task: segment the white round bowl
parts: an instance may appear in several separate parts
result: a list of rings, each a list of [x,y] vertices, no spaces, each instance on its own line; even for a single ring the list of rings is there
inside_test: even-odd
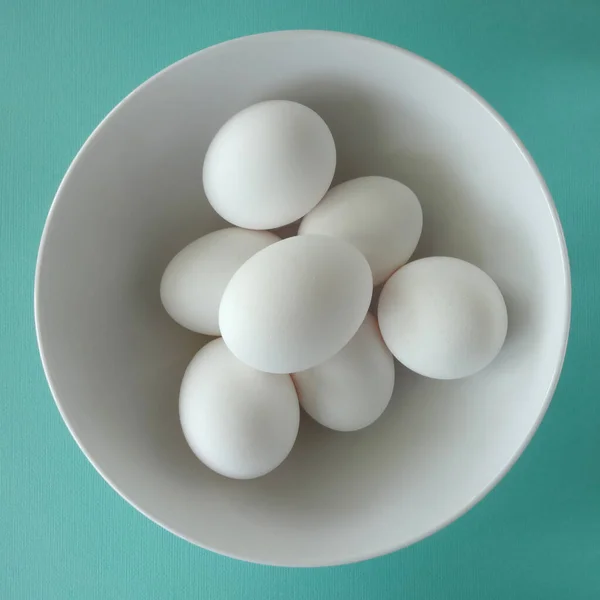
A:
[[[267,564],[313,566],[358,561],[393,551],[425,537],[457,518],[487,493],[516,460],[540,422],[557,383],[565,351],[570,315],[570,281],[565,242],[551,197],[535,165],[513,132],[483,100],[448,73],[409,52],[372,40],[330,32],[293,31],[264,34],[235,40],[199,52],[167,68],[134,91],[105,118],[77,155],[57,192],[42,238],[36,273],[35,311],[38,340],[46,375],[62,416],[84,453],[110,484],[135,507],[163,527],[196,544],[230,556]],[[430,381],[399,368],[394,397],[382,418],[366,430],[350,434],[329,432],[307,419],[291,456],[271,474],[253,481],[230,481],[206,469],[187,448],[178,419],[178,388],[187,363],[206,340],[174,324],[161,306],[159,292],[161,274],[173,255],[196,237],[225,226],[206,201],[202,189],[202,160],[212,136],[229,117],[249,104],[266,99],[291,99],[315,109],[330,126],[338,148],[337,182],[365,174],[398,178],[416,192],[424,209],[424,233],[416,255],[449,255],[471,261],[491,275],[501,288],[509,310],[509,332],[502,354],[480,374],[462,381]]]

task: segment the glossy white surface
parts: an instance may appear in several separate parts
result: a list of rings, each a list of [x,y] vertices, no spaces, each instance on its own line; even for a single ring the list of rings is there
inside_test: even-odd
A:
[[[288,455],[296,439],[299,425],[299,405],[294,383],[289,375],[276,375],[260,372],[248,367],[235,358],[227,348],[222,339],[218,338],[205,345],[192,360],[187,368],[182,381],[179,398],[179,413],[183,432],[191,449],[204,464],[219,474],[236,479],[250,479],[262,476],[279,466]]]
[[[374,317],[369,313],[358,331],[346,346],[332,358],[310,369],[294,374],[294,379],[301,405],[308,414],[320,424],[333,430],[350,432],[365,428],[377,420],[387,407],[394,389],[395,370],[393,356],[384,344]]]
[[[553,202],[533,162],[507,125],[476,95],[446,72],[410,53],[379,42],[342,34],[319,32],[282,32],[235,40],[194,55],[170,67],[135,91],[107,117],[78,154],[57,193],[41,242],[35,291],[37,332],[46,373],[60,411],[81,448],[112,486],[146,515],[182,537],[213,550],[249,560],[280,565],[325,565],[365,559],[409,545],[454,520],[490,490],[522,451],[545,412],[560,373],[568,333],[571,285],[564,241]],[[416,255],[448,254],[473,262],[494,277],[506,300],[510,326],[505,346],[491,367],[473,378],[449,382],[428,380],[398,368],[394,395],[383,419],[354,434],[336,434],[309,422],[302,423],[296,446],[281,467],[261,479],[243,482],[226,480],[201,465],[186,444],[178,421],[177,400],[181,376],[203,339],[177,326],[162,309],[158,292],[162,272],[178,250],[200,236],[225,225],[202,197],[201,163],[209,143],[222,123],[247,105],[270,98],[294,99],[315,109],[328,123],[338,147],[336,182],[371,174],[398,178],[416,192],[424,211],[424,230]]]
[[[271,373],[292,373],[310,368],[332,357],[346,345],[358,330],[364,320],[372,298],[373,282],[370,268],[364,256],[351,244],[333,237],[305,235],[288,238],[269,246],[246,261],[232,277],[223,294],[219,311],[219,325],[224,341],[237,358],[253,368]]]

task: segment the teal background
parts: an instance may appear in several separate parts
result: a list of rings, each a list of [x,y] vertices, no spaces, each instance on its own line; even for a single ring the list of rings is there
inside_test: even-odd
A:
[[[23,1],[0,0],[0,599],[176,599],[185,598],[285,600],[424,599],[600,599],[600,4],[598,0],[185,0]],[[572,264],[573,294],[572,335],[562,378],[548,413],[532,443],[512,471],[489,496],[459,521],[423,542],[392,555],[361,564],[317,570],[276,569],[246,564],[218,556],[183,542],[146,520],[109,488],[82,455],[60,419],[45,382],[36,348],[33,318],[33,277],[38,241],[54,193],[74,154],[102,117],[128,92],[162,67],[207,45],[250,33],[285,28],[325,28],[354,32],[396,43],[441,64],[483,95],[512,125],[537,162],[555,198],[565,230]]]

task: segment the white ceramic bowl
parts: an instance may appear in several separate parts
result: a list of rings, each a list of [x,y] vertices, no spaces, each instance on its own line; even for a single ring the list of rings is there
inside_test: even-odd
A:
[[[120,494],[151,519],[189,541],[224,554],[260,563],[312,566],[357,561],[399,549],[442,528],[482,498],[507,471],[528,442],[548,406],[561,369],[568,333],[570,310],[570,282],[565,244],[554,205],[538,170],[515,135],[496,113],[466,86],[436,66],[408,52],[368,39],[327,32],[278,32],[239,39],[197,53],[160,72],[120,103],[92,134],[71,165],[54,200],[42,238],[36,274],[35,307],[39,344],[48,381],[65,422],[90,461]],[[504,349],[491,366],[473,378],[451,382],[427,380],[399,369],[394,399],[381,420],[365,430],[350,434],[328,432],[307,420],[290,458],[272,474],[254,481],[228,481],[205,468],[186,446],[177,417],[178,387],[186,364],[205,340],[172,323],[159,302],[161,272],[175,253],[192,240],[223,225],[202,194],[202,159],[213,134],[231,115],[253,102],[276,98],[296,100],[316,110],[328,123],[336,140],[339,159],[336,181],[373,174],[397,178],[415,190],[424,208],[424,234],[416,255],[450,255],[471,261],[489,273],[501,287],[509,309],[509,333]]]

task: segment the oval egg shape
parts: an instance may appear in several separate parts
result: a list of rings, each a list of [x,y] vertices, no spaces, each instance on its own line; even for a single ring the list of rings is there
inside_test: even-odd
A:
[[[418,374],[435,379],[456,379],[470,376],[482,370],[497,356],[504,343],[508,327],[507,309],[501,291],[493,280],[478,267],[462,260],[449,257],[429,257],[412,262],[398,270],[384,285],[379,299],[378,310],[379,325],[383,339],[394,356],[405,366]]]
[[[219,325],[224,341],[236,357],[255,369],[273,373],[292,373],[310,368],[332,357],[353,337],[365,318],[372,295],[372,275],[367,261],[357,249],[343,240],[322,236],[297,236],[280,241],[255,254],[235,273],[224,292],[219,312]]]
[[[423,213],[417,197],[408,187],[397,181],[386,177],[368,176],[347,181],[332,188],[323,199],[301,222],[299,234],[312,234],[329,235],[343,239],[357,247],[367,259],[372,270],[375,285],[381,284],[397,269],[408,261],[417,246],[423,227]]]
[[[390,401],[393,392],[395,379],[394,359],[382,340],[375,317],[368,314],[355,336],[332,358],[312,368],[293,375],[301,405],[308,414],[321,425],[337,431],[354,431],[365,428],[377,420],[383,413]]]
[[[230,279],[242,264],[257,252],[278,241],[279,237],[272,233],[264,231],[255,231],[238,228],[225,228],[208,234],[196,240],[185,247],[170,261],[162,277],[160,289],[161,300],[166,311],[176,322],[190,330],[207,335],[220,335],[218,323],[218,314],[221,298]]]
[[[179,408],[181,425],[187,442],[194,453],[207,467],[224,476],[236,479],[250,479],[262,476],[279,466],[288,455],[295,443],[299,426],[299,406],[295,388],[290,375],[275,375],[257,371],[245,365],[235,358],[220,338],[207,343],[193,358],[184,375],[180,391]]]
[[[331,132],[321,117],[311,109],[299,103],[281,100],[271,100],[252,105],[230,118],[215,135],[206,153],[203,168],[203,185],[208,200],[218,214],[234,225],[252,229],[271,229],[281,227],[299,219],[311,210],[325,195],[333,179],[336,163],[336,148]]]

